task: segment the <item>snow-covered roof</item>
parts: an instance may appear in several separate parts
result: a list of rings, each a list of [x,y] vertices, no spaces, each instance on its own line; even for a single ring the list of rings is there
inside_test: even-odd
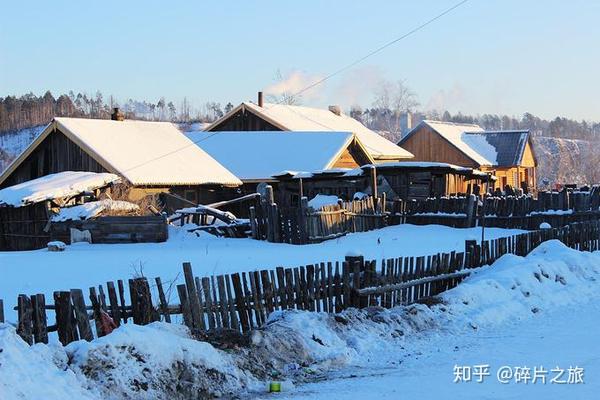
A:
[[[229,171],[201,149],[196,146],[172,123],[128,120],[122,121],[56,117],[39,137],[15,160],[0,177],[0,183],[56,128],[88,153],[106,169],[122,176],[135,186],[152,185],[194,185],[211,184],[238,185],[242,182]]]
[[[352,132],[289,132],[284,134],[276,131],[248,131],[220,132],[186,132],[187,136],[200,147],[235,174],[242,180],[270,179],[273,175],[285,170],[299,171],[329,169],[353,140],[355,136]]]
[[[107,186],[120,180],[117,175],[109,173],[77,172],[73,171],[67,171],[48,175],[12,186],[0,190],[0,205],[18,207],[54,199],[73,196]]]
[[[93,218],[104,212],[135,212],[140,210],[139,205],[125,201],[102,199],[104,200],[94,201],[70,207],[61,208],[58,214],[52,216],[51,221],[54,222],[60,222],[72,220],[84,220]]]
[[[342,113],[338,115],[328,110],[302,106],[266,103],[262,107],[250,102],[244,102],[207,128],[208,132],[223,121],[243,108],[263,118],[284,131],[347,131],[355,133],[359,139],[375,160],[396,159],[403,159],[414,158],[411,153],[366,127],[356,119]]]
[[[421,124],[425,124],[435,131],[468,157],[481,166],[511,166],[520,164],[529,135],[529,131],[486,131],[478,125],[472,124],[463,124],[448,122],[424,120],[405,137],[400,143],[401,145],[406,139],[419,130]]]

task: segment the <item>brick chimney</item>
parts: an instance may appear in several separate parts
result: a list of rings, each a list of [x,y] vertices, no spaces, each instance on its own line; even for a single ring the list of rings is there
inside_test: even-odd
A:
[[[263,93],[264,92],[260,91],[258,93],[258,105],[259,107],[263,107]]]
[[[341,114],[341,109],[339,105],[330,105],[328,108],[330,112],[334,113],[335,115],[340,116]]]
[[[113,112],[111,115],[111,120],[118,121],[123,121],[125,118],[124,112],[123,114],[118,107],[114,107],[116,108],[113,108]]]

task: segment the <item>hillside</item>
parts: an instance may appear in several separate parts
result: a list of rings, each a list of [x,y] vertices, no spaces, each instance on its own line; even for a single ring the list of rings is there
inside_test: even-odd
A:
[[[590,141],[582,140],[538,136],[533,138],[533,146],[538,162],[538,169],[537,176],[539,185],[543,186],[545,180],[551,185],[556,182],[565,183],[574,183],[580,185],[595,181],[594,176],[590,173],[594,170],[590,164],[593,157],[593,150],[594,146]]]
[[[43,131],[45,125],[40,125],[31,127],[18,130],[0,133],[0,172],[2,172],[10,163],[15,158]]]

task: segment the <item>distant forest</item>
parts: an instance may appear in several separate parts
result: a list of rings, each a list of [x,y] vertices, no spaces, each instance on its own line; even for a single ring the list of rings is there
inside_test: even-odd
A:
[[[182,102],[176,106],[174,102],[161,98],[155,103],[130,99],[121,105],[111,95],[107,100],[99,90],[93,96],[83,93],[70,92],[56,97],[48,90],[43,96],[37,96],[31,93],[18,97],[14,96],[0,97],[0,133],[13,131],[49,123],[54,116],[108,119],[114,107],[118,107],[125,113],[127,118],[157,121],[190,122],[215,120],[234,107],[230,102],[223,107],[219,103],[211,102],[204,103],[197,109],[193,108],[189,101],[184,98]]]
[[[99,90],[94,96],[71,92],[55,97],[48,91],[42,96],[37,96],[31,93],[18,97],[8,96],[0,99],[0,132],[8,132],[39,125],[47,124],[54,116],[82,117],[108,119],[113,107],[120,107],[126,114],[127,118],[162,121],[185,122],[210,122],[222,116],[234,107],[230,102],[223,106],[215,102],[207,102],[196,108],[191,105],[187,99],[178,104],[161,98],[155,103],[130,99],[120,105],[111,95],[107,100]],[[423,119],[429,119],[465,123],[475,123],[489,130],[529,129],[534,135],[570,139],[597,140],[600,136],[600,123],[574,120],[560,117],[550,120],[541,119],[529,113],[525,113],[519,118],[512,116],[489,114],[477,115],[451,114],[447,111],[441,112],[411,112],[413,126]],[[351,116],[359,120],[371,129],[382,132],[391,140],[397,141],[407,129],[407,125],[398,122],[406,119],[407,112],[374,105],[364,110],[355,106],[348,112]]]

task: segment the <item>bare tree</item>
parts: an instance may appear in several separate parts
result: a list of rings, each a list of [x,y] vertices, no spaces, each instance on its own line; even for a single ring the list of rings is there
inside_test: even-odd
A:
[[[375,92],[373,107],[379,110],[383,114],[383,125],[391,137],[396,138],[401,134],[401,125],[400,123],[402,115],[412,112],[419,104],[416,94],[407,86],[403,80],[394,82],[388,81],[382,81],[379,85]]]

